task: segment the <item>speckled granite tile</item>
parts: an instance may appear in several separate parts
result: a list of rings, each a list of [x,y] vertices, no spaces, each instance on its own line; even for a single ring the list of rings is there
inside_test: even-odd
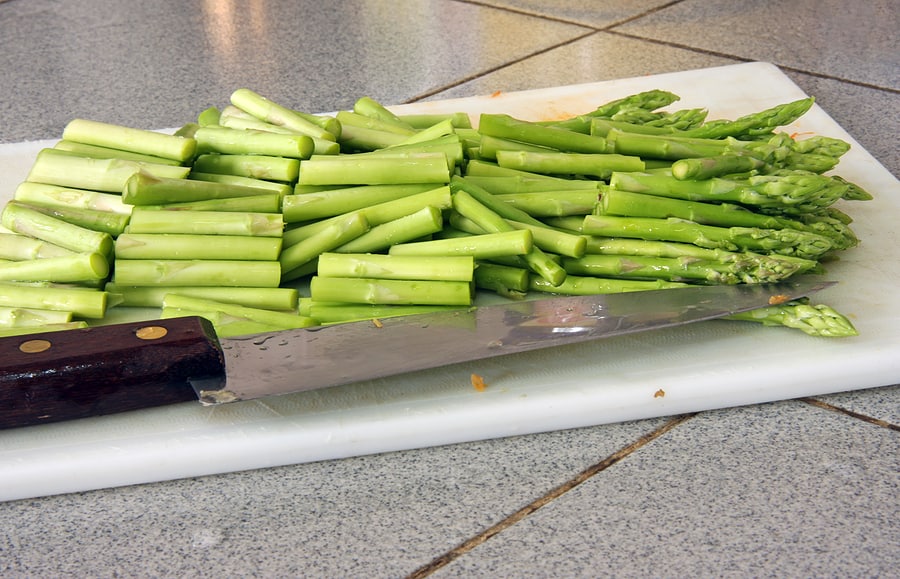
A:
[[[396,577],[410,572],[474,534],[479,533],[556,486],[665,423],[664,418],[636,422],[271,469],[0,504],[0,576],[245,577],[249,576]]]
[[[463,97],[479,94],[489,94],[497,90],[508,91],[522,90],[616,79],[733,64],[739,61],[687,50],[668,47],[644,41],[599,32],[587,37],[516,63],[431,96],[428,100]]]
[[[704,413],[682,424],[437,572],[436,577],[504,576],[527,577],[565,576],[658,577],[881,577],[894,575],[900,564],[900,503],[896,500],[900,485],[900,436],[896,431],[792,401]]]
[[[816,399],[831,405],[878,420],[884,421],[900,428],[900,386],[890,386],[886,387],[813,397]]]
[[[246,86],[288,106],[320,113],[350,107],[356,98],[366,95],[388,103],[400,102],[585,34],[587,28],[473,4],[444,0],[409,2],[402,0],[320,2],[280,0],[249,5],[210,2],[198,4],[159,0],[128,4],[107,0],[73,3],[35,0],[5,3],[0,11],[0,70],[3,80],[0,96],[0,143],[59,137],[66,122],[77,116],[147,128],[176,127],[194,119],[206,106],[224,106],[233,90]]]
[[[871,154],[877,159],[895,176],[900,178],[900,149],[896,146],[897,136],[900,132],[900,93],[865,87],[855,84],[787,70],[784,72],[808,94],[815,96],[818,104]],[[895,65],[900,69],[900,61]]]
[[[626,23],[615,29],[624,33],[753,60],[762,60],[807,71],[892,89],[900,89],[900,13],[895,0],[871,0],[853,4],[852,11],[843,0],[796,0],[789,2],[774,0],[755,0],[740,2],[728,0],[685,0],[637,20]]]
[[[540,0],[482,0],[483,4],[519,11],[528,14],[601,28],[633,18],[638,17],[652,10],[668,4],[671,0],[635,0],[620,3],[614,2],[586,2],[582,0],[556,0],[551,3]]]

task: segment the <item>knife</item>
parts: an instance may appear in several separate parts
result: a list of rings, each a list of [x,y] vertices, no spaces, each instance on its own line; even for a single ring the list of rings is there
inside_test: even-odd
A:
[[[548,298],[270,333],[218,340],[211,324],[201,317],[164,319],[0,338],[0,429],[71,420],[191,401],[210,405],[318,389],[463,362],[708,320],[796,299],[831,286],[835,282],[790,282],[774,284],[690,287],[616,294]]]

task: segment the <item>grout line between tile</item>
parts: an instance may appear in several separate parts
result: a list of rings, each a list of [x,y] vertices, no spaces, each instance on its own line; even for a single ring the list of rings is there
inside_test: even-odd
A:
[[[865,422],[891,430],[900,432],[900,425],[852,411],[811,397],[805,397],[797,399],[815,407],[844,415],[861,420]]]
[[[573,43],[597,33],[593,30],[590,30],[583,34],[545,48],[474,74],[464,77],[453,82],[433,89],[415,96],[402,102],[405,104],[413,103],[471,81],[539,55]]]
[[[714,50],[703,49],[689,45],[631,34],[615,30],[610,27],[599,31],[627,38],[694,52],[702,54],[735,60],[741,62],[753,62],[757,60]],[[808,70],[789,66],[778,63],[772,63],[784,70],[824,79],[837,81],[865,88],[872,89],[894,94],[900,94],[900,89],[892,88]]]
[[[585,469],[564,483],[556,487],[480,533],[472,537],[408,575],[406,579],[420,579],[428,576],[510,527],[521,521],[530,515],[596,475],[617,463],[632,453],[694,417],[699,413],[692,413],[674,417],[657,429],[643,436],[597,463]]]

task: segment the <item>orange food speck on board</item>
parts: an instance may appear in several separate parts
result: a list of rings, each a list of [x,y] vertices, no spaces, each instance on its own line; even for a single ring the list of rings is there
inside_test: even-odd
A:
[[[778,294],[770,297],[768,300],[769,305],[779,305],[790,301],[789,296],[782,294]]]
[[[478,391],[483,391],[488,387],[482,376],[473,373],[471,376],[471,383],[474,389]]]
[[[373,325],[377,328],[382,328],[383,326],[382,322],[378,319],[377,318],[373,318],[372,321]]]
[[[654,398],[661,398],[665,396],[665,391],[662,389],[658,389],[654,394]]]
[[[815,133],[811,131],[807,131],[803,132],[795,132],[789,135],[792,140],[796,140],[798,136],[807,135],[814,135]]]
[[[496,91],[495,91],[491,94],[491,98],[495,98],[500,96],[503,92],[499,90]]]

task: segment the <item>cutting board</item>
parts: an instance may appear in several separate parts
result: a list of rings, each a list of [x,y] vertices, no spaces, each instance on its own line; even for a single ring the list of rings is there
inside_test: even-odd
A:
[[[874,201],[845,203],[863,244],[844,253],[825,276],[841,283],[816,297],[852,318],[861,335],[845,339],[812,338],[798,331],[730,321],[718,321],[493,359],[277,398],[212,407],[191,403],[94,419],[0,431],[0,501],[245,470],[571,428],[881,386],[900,383],[900,315],[894,292],[900,281],[897,217],[900,213],[900,183],[817,105],[788,131],[840,137],[853,145],[838,167],[838,173],[876,195]],[[676,108],[709,107],[711,118],[733,118],[806,95],[771,63],[750,63],[678,73],[400,106],[396,111],[467,111],[476,119],[479,112],[505,112],[524,119],[561,118],[586,112],[607,101],[646,89],[666,89],[683,97]],[[0,202],[5,202],[25,176],[38,150],[53,141],[0,145]],[[472,372],[482,375],[489,387],[477,392],[469,381]]]

